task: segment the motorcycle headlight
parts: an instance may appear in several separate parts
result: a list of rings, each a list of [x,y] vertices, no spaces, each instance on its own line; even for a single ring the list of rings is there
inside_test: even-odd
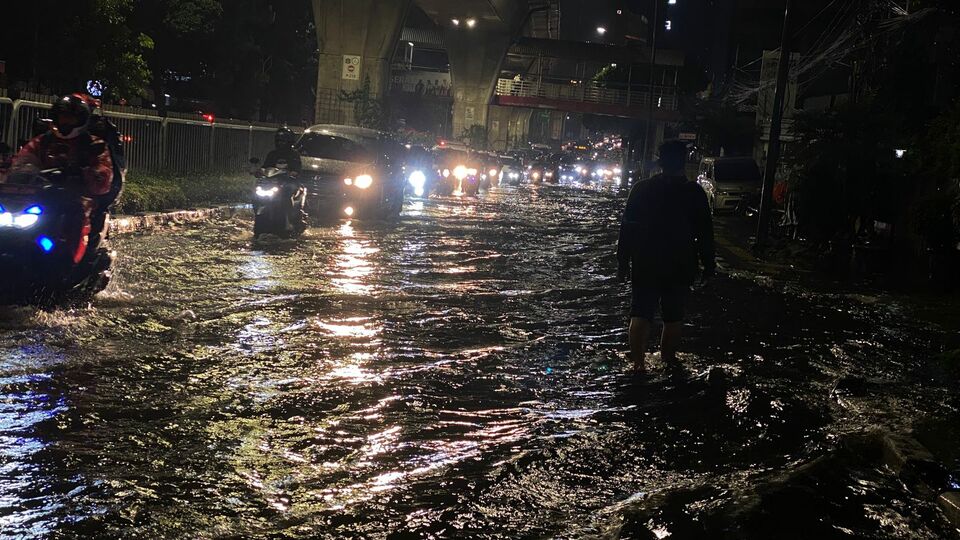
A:
[[[618,167],[617,167],[613,169],[613,173],[617,175],[621,175],[622,173],[622,169]]]
[[[271,198],[275,196],[279,191],[279,187],[275,186],[269,187],[261,186],[257,186],[256,191],[256,196],[260,198]]]
[[[418,170],[411,173],[408,179],[408,181],[413,188],[415,195],[419,197],[424,194],[424,189],[426,182],[426,175],[421,171]]]
[[[444,178],[448,178],[450,176],[451,172],[449,169],[443,169],[442,174],[442,175]]]
[[[361,189],[368,189],[373,183],[373,178],[369,175],[361,175],[354,178],[353,185]]]
[[[39,219],[39,216],[35,214],[22,214],[15,217],[13,221],[14,221],[14,226],[21,229],[25,229],[31,227],[37,223]]]
[[[498,174],[498,170],[496,169],[491,169],[489,172],[489,177],[496,177]]]
[[[34,205],[27,208],[20,213],[15,215],[14,213],[8,212],[0,205],[0,227],[15,227],[21,229],[26,229],[32,227],[38,222],[40,217],[43,213],[43,209],[40,206]]]
[[[459,165],[454,169],[453,173],[455,177],[459,180],[463,180],[468,174],[468,170],[464,165]]]

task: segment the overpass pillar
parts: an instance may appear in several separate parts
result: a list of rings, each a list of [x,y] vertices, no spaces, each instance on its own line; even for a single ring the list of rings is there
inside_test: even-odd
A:
[[[366,79],[370,80],[370,99],[383,100],[389,91],[391,61],[402,29],[403,23],[412,0],[312,0],[318,42],[319,58],[315,116],[318,123],[336,123],[355,124],[359,122],[354,113],[354,104],[341,99],[341,91],[351,92],[362,88]]]
[[[532,109],[514,107],[506,107],[491,105],[488,110],[488,141],[492,149],[502,151],[525,145],[528,139],[529,121],[532,114]]]
[[[493,134],[488,120],[488,112],[503,60],[512,41],[512,34],[477,31],[469,31],[459,28],[447,30],[444,35],[449,59],[454,101],[453,114],[453,137],[460,137],[465,130],[477,125],[487,127],[489,140],[492,144],[497,136]],[[496,121],[502,121],[499,116]]]

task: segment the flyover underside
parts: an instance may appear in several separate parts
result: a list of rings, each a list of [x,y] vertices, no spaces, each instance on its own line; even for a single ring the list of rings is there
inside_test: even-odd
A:
[[[508,96],[495,96],[495,104],[504,107],[519,107],[533,109],[557,110],[570,113],[591,114],[645,120],[649,118],[649,109],[647,105],[630,106],[574,101],[534,97]],[[678,122],[681,117],[678,111],[659,110],[655,109],[653,115],[653,119],[658,122]]]

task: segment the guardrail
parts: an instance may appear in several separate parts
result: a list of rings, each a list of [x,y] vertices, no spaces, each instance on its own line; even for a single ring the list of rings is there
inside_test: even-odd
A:
[[[583,102],[625,106],[648,106],[652,95],[654,100],[654,107],[664,110],[677,111],[678,103],[676,86],[654,86],[651,93],[649,85],[640,85],[623,88],[611,88],[589,81],[577,83],[565,83],[547,82],[531,79],[498,79],[496,95]]]
[[[248,171],[250,157],[262,157],[274,147],[274,134],[277,128],[269,124],[222,120],[209,122],[180,115],[161,116],[152,110],[127,107],[105,106],[101,112],[117,125],[123,137],[128,170],[157,173],[235,173]],[[16,149],[32,137],[34,120],[44,117],[56,98],[31,94],[28,99],[13,100],[0,93],[0,138]]]

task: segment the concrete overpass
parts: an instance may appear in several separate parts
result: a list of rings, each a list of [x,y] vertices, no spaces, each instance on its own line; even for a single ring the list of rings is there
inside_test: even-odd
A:
[[[473,125],[487,126],[491,139],[498,139],[497,131],[504,131],[530,113],[513,108],[499,108],[490,106],[503,61],[510,46],[532,13],[550,4],[544,0],[415,0],[417,5],[441,28],[449,59],[454,92],[453,132],[456,136]],[[408,12],[414,0],[313,0],[319,52],[316,115],[317,122],[349,123],[354,121],[353,105],[338,99],[341,91],[351,92],[361,88],[369,77],[371,97],[383,98],[389,90],[390,64]]]
[[[418,35],[415,29],[406,29],[411,42],[425,37],[447,51],[452,91],[452,135],[457,138],[472,126],[485,126],[489,142],[496,148],[505,148],[513,142],[526,140],[534,110],[547,115],[550,133],[560,137],[567,113],[598,114],[657,122],[661,130],[664,123],[677,120],[676,72],[684,60],[670,51],[658,51],[655,86],[638,83],[649,79],[643,73],[621,88],[590,81],[599,66],[617,63],[632,67],[649,63],[649,48],[561,41],[552,22],[557,0],[313,0],[320,58],[317,88],[316,118],[319,123],[355,123],[354,105],[340,99],[340,93],[358,90],[368,78],[371,98],[383,99],[389,94],[392,64],[408,13],[415,4],[438,28]],[[654,107],[652,119],[649,112],[652,99]]]

